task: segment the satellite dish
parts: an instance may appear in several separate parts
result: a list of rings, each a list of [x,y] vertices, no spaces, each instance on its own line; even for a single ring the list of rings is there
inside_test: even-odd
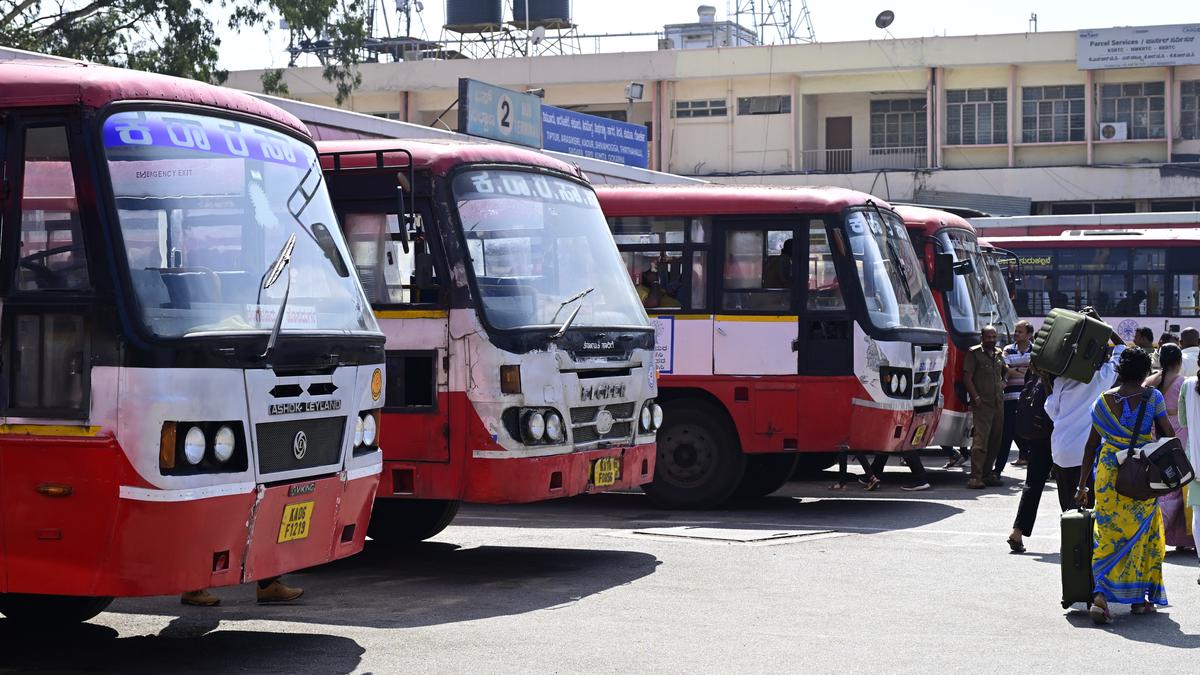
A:
[[[537,26],[532,32],[532,43],[535,45],[539,44],[540,42],[544,40],[546,33],[546,28],[543,26]]]
[[[884,10],[878,14],[875,20],[875,24],[877,28],[884,29],[888,28],[893,23],[895,16],[893,11],[889,10]]]

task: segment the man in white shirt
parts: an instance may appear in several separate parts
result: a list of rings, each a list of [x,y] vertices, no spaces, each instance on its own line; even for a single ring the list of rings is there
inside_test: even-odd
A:
[[[1200,357],[1200,331],[1192,327],[1187,327],[1180,334],[1180,346],[1183,353],[1183,357],[1181,375],[1185,377],[1190,377],[1197,376],[1198,372],[1198,357]]]
[[[1067,491],[1072,493],[1071,500],[1078,483],[1084,450],[1091,428],[1093,406],[1102,393],[1114,385],[1116,377],[1116,367],[1126,344],[1115,332],[1110,338],[1113,346],[1111,357],[1101,366],[1088,384],[1062,377],[1054,379],[1051,392],[1045,400],[1045,410],[1053,422],[1054,426],[1051,437],[1051,450],[1054,464],[1058,467],[1056,482],[1060,492]]]

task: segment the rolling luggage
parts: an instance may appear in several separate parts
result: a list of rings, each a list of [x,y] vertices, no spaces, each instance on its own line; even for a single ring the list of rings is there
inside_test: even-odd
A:
[[[1090,607],[1093,595],[1094,584],[1092,570],[1094,515],[1092,510],[1078,508],[1064,513],[1061,519],[1061,548],[1060,561],[1062,580],[1062,606],[1065,610],[1075,603],[1082,602]]]
[[[1033,339],[1032,348],[1032,365],[1038,369],[1085,383],[1089,383],[1097,370],[1107,358],[1107,345],[1113,332],[1112,328],[1103,322],[1081,313],[1063,309],[1052,309]]]

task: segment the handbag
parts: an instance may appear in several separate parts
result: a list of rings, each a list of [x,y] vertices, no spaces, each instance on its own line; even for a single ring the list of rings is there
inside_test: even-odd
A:
[[[1143,394],[1129,447],[1117,453],[1116,458],[1118,466],[1115,488],[1118,494],[1132,499],[1145,500],[1167,494],[1191,482],[1194,478],[1194,471],[1180,441],[1174,437],[1162,438],[1137,448],[1140,429],[1150,397],[1150,389]]]
[[[1053,423],[1045,409],[1045,402],[1047,395],[1045,384],[1031,369],[1025,376],[1025,383],[1018,401],[1015,432],[1017,437],[1022,439],[1039,441],[1050,440],[1053,430]]]

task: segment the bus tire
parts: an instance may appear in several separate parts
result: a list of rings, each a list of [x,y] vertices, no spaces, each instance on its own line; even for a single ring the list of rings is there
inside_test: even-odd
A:
[[[399,545],[416,543],[429,539],[443,531],[452,521],[458,512],[461,502],[457,500],[414,500],[390,499],[377,499],[374,503],[367,534],[374,540],[381,543]]]
[[[32,594],[2,593],[0,597],[0,613],[16,624],[39,626],[56,626],[82,623],[94,617],[106,609],[112,601],[113,597],[75,596]]]
[[[819,453],[798,453],[797,461],[792,474],[793,479],[800,480],[813,480],[819,478],[822,472],[836,465],[838,461],[838,452],[823,452]]]
[[[734,494],[735,499],[754,499],[767,496],[779,489],[790,480],[799,457],[798,453],[771,453],[746,455],[746,467],[743,477]]]
[[[676,509],[703,509],[715,507],[729,500],[741,482],[746,463],[740,444],[723,411],[707,402],[683,399],[664,403],[666,423],[657,435],[657,456],[653,481],[642,488],[658,507]]]

